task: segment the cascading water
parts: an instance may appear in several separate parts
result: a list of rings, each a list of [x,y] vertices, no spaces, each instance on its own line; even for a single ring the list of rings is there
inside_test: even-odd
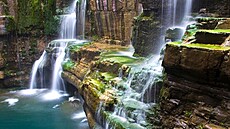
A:
[[[161,61],[162,57],[159,55],[155,55],[143,65],[143,64],[137,68],[134,67],[130,72],[126,82],[124,83],[126,90],[119,102],[116,106],[112,115],[114,119],[121,119],[121,121],[129,121],[134,122],[141,125],[145,125],[146,118],[149,111],[148,110],[154,106],[158,101],[158,97],[163,80]],[[178,26],[185,27],[188,22],[184,21],[191,12],[192,0],[182,0],[184,1],[178,0],[162,0],[162,25],[166,25],[166,27]],[[114,128],[111,126],[109,126],[110,121],[106,121],[108,122],[103,122],[105,128],[107,129]],[[161,35],[164,35],[163,30]]]
[[[69,56],[65,54],[65,50],[69,43],[80,43],[85,42],[79,40],[73,39],[76,38],[76,25],[78,19],[83,25],[81,26],[77,26],[82,31],[82,35],[84,35],[84,20],[85,14],[86,0],[81,1],[80,3],[76,0],[74,0],[68,10],[68,14],[66,14],[62,16],[62,21],[60,33],[60,40],[55,40],[50,43],[49,44],[47,48],[43,53],[41,57],[34,63],[31,75],[30,85],[30,89],[39,88],[50,88],[52,92],[57,92],[60,90],[64,90],[65,92],[65,86],[64,82],[61,77],[62,67],[62,62]],[[51,69],[48,73],[44,69],[45,65],[49,65],[50,64]],[[77,11],[80,11],[77,15],[80,18],[76,19],[76,4],[80,7],[77,7]],[[37,80],[40,80],[40,86],[37,82]],[[51,82],[48,78],[52,78]],[[49,97],[51,96],[46,96]]]
[[[168,27],[177,26],[181,26],[185,27],[185,24],[186,26],[188,20],[186,18],[190,15],[192,6],[192,0],[162,0],[162,16],[161,20],[162,24],[167,26]]]
[[[76,10],[77,8],[76,14],[77,20],[76,24],[78,29],[77,30],[77,34],[78,38],[83,39],[85,38],[85,18],[86,4],[86,0],[82,0],[79,2],[77,2],[77,6]]]
[[[60,38],[63,39],[72,39],[76,38],[76,19],[77,21],[76,16],[76,10],[75,12],[77,0],[74,0],[70,7],[68,11],[68,14],[62,15],[62,21],[60,34]]]
[[[44,51],[41,57],[37,60],[35,62],[33,66],[32,71],[31,77],[30,80],[31,78],[30,83],[30,87],[28,88],[32,89],[37,88],[37,84],[36,77],[38,70],[41,75],[43,70],[44,69],[39,69],[40,64],[41,65],[45,58],[44,58],[46,54],[46,51]],[[43,83],[41,83],[41,85],[42,89],[43,87]],[[41,79],[41,82],[43,81],[42,77]]]

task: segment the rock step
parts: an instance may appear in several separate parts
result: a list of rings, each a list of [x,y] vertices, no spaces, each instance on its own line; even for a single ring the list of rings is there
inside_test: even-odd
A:
[[[196,22],[196,27],[197,25],[198,29],[210,29],[208,30],[212,29],[210,30],[215,29],[230,29],[230,18],[212,18],[208,17],[210,18],[196,18],[197,24]]]
[[[230,36],[230,29],[220,29],[210,30],[206,30],[200,29],[202,30],[197,30],[196,34],[195,35],[195,41],[193,41],[197,43],[210,44],[221,45],[225,43],[226,39]]]
[[[167,44],[164,57],[163,64],[166,70],[166,72],[171,74],[189,79],[195,80],[199,82],[211,84],[217,85],[216,84],[222,85],[224,87],[230,88],[227,84],[230,84],[229,78],[230,80],[230,72],[229,65],[230,59],[228,55],[230,52],[230,47],[225,47],[217,45],[199,44],[187,44],[175,43],[176,42]]]

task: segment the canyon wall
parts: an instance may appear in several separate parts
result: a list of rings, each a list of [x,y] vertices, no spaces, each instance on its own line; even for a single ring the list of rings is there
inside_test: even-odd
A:
[[[133,17],[137,16],[141,9],[139,6],[138,0],[124,0],[120,1],[116,0],[108,0],[110,1],[102,0],[89,0],[88,3],[86,15],[86,35],[90,36],[93,39],[106,38],[109,43],[116,44],[116,41],[117,40],[121,40],[117,44],[128,45],[130,44],[131,34],[131,30],[133,21]]]
[[[40,57],[40,55],[47,45],[50,40],[57,35],[57,23],[53,17],[56,10],[55,1],[50,1],[47,3],[46,1],[24,0],[16,1],[18,0],[1,0],[0,3],[0,56],[0,87],[2,88],[20,86],[27,86],[31,69],[34,61]]]

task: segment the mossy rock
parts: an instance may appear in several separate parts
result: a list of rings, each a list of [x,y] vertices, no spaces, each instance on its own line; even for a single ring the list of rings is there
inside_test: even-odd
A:
[[[200,49],[214,50],[229,51],[230,49],[230,47],[226,47],[218,45],[208,44],[194,43],[188,44],[184,44],[180,42],[171,42],[167,44],[170,45],[181,47],[180,46],[189,48]]]
[[[122,117],[112,114],[114,113],[107,112],[102,113],[104,114],[105,118],[109,124],[111,126],[118,129],[146,129],[146,128],[136,123],[132,123],[130,122],[126,119]]]
[[[63,62],[62,65],[63,70],[64,70],[68,71],[76,65],[76,63],[71,60],[67,60]]]
[[[215,44],[220,45],[225,42],[226,38],[230,35],[230,29],[218,29],[214,30],[197,30],[196,34],[195,35],[195,41],[193,41],[197,43],[210,44]]]
[[[13,16],[10,16],[9,15],[5,16],[7,19],[6,28],[7,32],[11,32],[16,30],[15,20]]]

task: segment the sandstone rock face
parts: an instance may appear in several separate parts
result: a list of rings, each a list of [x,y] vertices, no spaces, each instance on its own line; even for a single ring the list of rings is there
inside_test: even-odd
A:
[[[229,40],[228,20],[224,18],[217,19],[213,18],[209,19],[202,18],[204,19],[198,19],[195,29],[188,30],[185,36],[184,41],[180,42],[173,42],[166,45],[165,53],[163,63],[167,76],[164,87],[162,88],[161,95],[161,101],[160,105],[161,109],[160,113],[162,117],[161,121],[163,128],[199,128],[197,127],[206,128],[230,128],[230,111],[228,106],[230,98],[229,85],[230,84],[229,77],[230,77],[229,70],[229,57],[230,49],[226,44]]]
[[[43,12],[49,13],[47,10],[45,11],[40,8],[42,6],[41,1],[35,1],[31,0],[31,1],[25,0],[27,1],[19,0],[21,1],[13,0],[4,0],[0,2],[0,71],[4,71],[4,79],[0,79],[1,88],[11,87],[18,86],[26,86],[28,83],[30,71],[35,60],[39,58],[47,43],[52,39],[48,36],[44,36],[43,27],[44,27],[43,22],[45,24],[44,20],[44,16]],[[56,9],[52,5],[54,1],[50,1],[49,5],[45,5],[43,9],[48,8],[52,11]],[[25,35],[30,34],[32,35]]]
[[[76,87],[78,92],[79,92],[85,101],[84,108],[86,112],[90,127],[94,129],[98,122],[100,126],[106,127],[103,123],[106,120],[110,121],[110,124],[117,128],[125,129],[127,127],[134,127],[138,129],[143,129],[143,127],[134,123],[131,123],[127,121],[123,121],[120,117],[114,117],[111,113],[114,109],[116,103],[117,105],[119,97],[117,92],[121,92],[125,89],[125,85],[119,85],[119,83],[122,83],[120,78],[118,77],[122,75],[125,79],[128,75],[128,72],[130,68],[128,64],[136,61],[136,58],[132,58],[124,55],[119,55],[116,51],[125,47],[123,47],[116,45],[110,45],[99,43],[94,43],[88,46],[84,46],[77,50],[71,51],[70,54],[71,61],[75,63],[71,68],[65,69],[62,74],[63,78]],[[138,106],[129,105],[129,103],[139,103],[135,101],[131,102],[127,100],[127,102],[118,102],[120,103],[124,103],[127,107],[127,111],[129,108],[143,110]],[[144,104],[140,104],[141,106]]]
[[[218,83],[223,83],[223,80],[221,79],[222,71],[221,69],[225,63],[223,60],[228,57],[226,57],[230,51],[229,49],[223,50],[213,50],[197,48],[188,48],[190,47],[168,44],[166,47],[163,65],[166,69],[166,72],[178,76],[196,79],[196,80],[201,82]],[[227,68],[226,71],[228,71]]]
[[[130,44],[131,34],[131,30],[133,19],[133,17],[137,16],[138,12],[138,4],[140,4],[136,1],[131,0],[121,1],[107,1],[99,0],[97,3],[96,0],[90,0],[89,3],[89,10],[87,10],[91,13],[87,13],[86,20],[86,35],[93,37],[107,37],[113,40],[120,40],[122,45],[128,45]]]

